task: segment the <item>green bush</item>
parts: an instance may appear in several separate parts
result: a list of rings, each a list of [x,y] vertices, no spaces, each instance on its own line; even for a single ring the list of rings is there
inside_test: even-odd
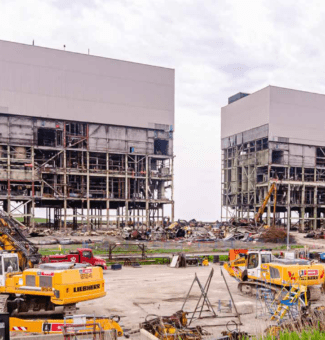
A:
[[[229,261],[229,256],[227,255],[220,255],[219,257],[219,261],[223,261],[224,262]]]

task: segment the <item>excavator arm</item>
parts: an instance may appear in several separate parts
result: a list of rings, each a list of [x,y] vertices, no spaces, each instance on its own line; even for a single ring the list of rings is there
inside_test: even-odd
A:
[[[17,253],[19,260],[19,266],[21,270],[34,267],[34,265],[39,263],[41,259],[41,255],[38,251],[38,248],[34,245],[24,236],[18,223],[12,218],[8,216],[2,211],[0,211],[0,249],[5,251]]]
[[[273,183],[270,188],[267,195],[266,196],[261,207],[259,209],[255,216],[255,222],[258,222],[263,214],[267,204],[273,192],[274,192],[274,202],[273,221],[273,226],[275,226],[275,222],[276,204],[277,192],[276,183]]]
[[[235,259],[228,262],[225,262],[223,266],[225,270],[229,273],[230,276],[234,277],[237,281],[241,281],[243,273],[247,266],[247,256],[246,258],[247,249],[246,251],[242,253],[238,253]]]

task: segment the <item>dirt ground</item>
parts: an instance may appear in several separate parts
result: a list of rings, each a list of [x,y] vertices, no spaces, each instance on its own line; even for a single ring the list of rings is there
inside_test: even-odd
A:
[[[200,325],[224,325],[207,328],[214,336],[220,335],[221,331],[226,329],[225,324],[232,319],[238,323],[237,317],[231,317],[226,313],[218,311],[218,300],[231,300],[220,272],[220,267],[217,263],[206,267],[171,268],[167,266],[144,266],[140,268],[124,267],[118,271],[108,270],[104,272],[107,294],[104,298],[79,304],[81,314],[112,315],[119,315],[121,319],[120,324],[129,332],[138,329],[139,323],[143,322],[148,314],[163,316],[170,315],[181,309],[185,298],[190,288],[196,273],[203,286],[212,268],[214,272],[208,296],[218,317],[194,321],[191,326]],[[226,278],[234,299],[241,311],[246,311],[253,307],[253,313],[241,315],[242,325],[240,329],[254,334],[263,332],[269,324],[267,316],[255,317],[263,312],[259,308],[256,314],[256,307],[260,306],[253,297],[241,296],[237,290],[237,282],[225,272]],[[195,284],[192,289],[190,301],[185,305],[184,310],[189,312],[193,311],[200,295],[199,286]],[[137,335],[133,334],[130,338],[137,339]],[[234,309],[230,315],[234,315]]]

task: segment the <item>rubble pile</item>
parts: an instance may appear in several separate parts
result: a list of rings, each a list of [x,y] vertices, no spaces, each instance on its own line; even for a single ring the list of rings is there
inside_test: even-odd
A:
[[[102,238],[108,236],[114,237],[118,240],[155,241],[164,241],[173,240],[181,242],[213,242],[221,240],[226,241],[233,241],[252,242],[256,241],[269,242],[284,242],[286,239],[286,229],[281,227],[272,228],[260,223],[256,223],[255,220],[242,219],[238,221],[232,219],[227,222],[204,223],[193,219],[189,221],[181,220],[171,223],[163,222],[159,222],[154,225],[149,227],[144,224],[123,223],[120,227],[114,226],[107,227],[107,226],[88,231],[86,225],[80,225],[77,231],[69,228],[65,231],[60,231],[43,226],[37,226],[33,228],[26,228],[24,232],[27,237],[44,237],[45,241],[39,240],[37,244],[78,244],[85,242],[84,237],[98,237]],[[325,233],[323,232],[319,238],[325,238]],[[75,239],[82,236],[82,240]]]
[[[208,224],[206,223],[198,222],[193,219],[188,222],[184,220],[178,220],[178,221],[168,225],[160,225],[150,228],[143,226],[136,229],[130,226],[124,227],[123,230],[122,237],[127,240],[150,240],[155,241],[174,240],[192,242],[212,242],[220,240],[227,241],[235,241],[250,242],[254,241],[281,242],[286,240],[286,229],[279,227],[273,229],[262,224],[258,224],[253,220],[249,220],[243,219],[239,221],[231,220],[228,222],[217,222]],[[272,233],[274,234],[272,238]]]
[[[304,237],[306,238],[323,239],[325,239],[325,232],[324,228],[320,228],[322,229],[315,230],[308,232],[306,236]]]
[[[272,243],[285,242],[287,238],[287,231],[284,229],[275,227],[271,227],[269,228],[264,230],[261,235],[260,237],[263,242],[268,243]]]

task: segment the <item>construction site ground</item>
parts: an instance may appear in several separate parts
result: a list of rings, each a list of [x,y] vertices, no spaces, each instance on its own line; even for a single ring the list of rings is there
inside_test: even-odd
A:
[[[127,334],[139,328],[139,323],[144,322],[147,315],[152,314],[160,316],[171,315],[182,308],[183,303],[196,273],[203,285],[213,267],[214,272],[208,296],[219,318],[200,319],[196,321],[191,325],[218,325],[225,324],[232,319],[238,323],[237,317],[224,317],[230,314],[218,312],[218,300],[230,300],[225,283],[221,275],[219,264],[210,264],[210,266],[202,267],[172,268],[166,265],[154,266],[144,266],[140,268],[124,267],[120,271],[108,270],[104,272],[107,294],[104,298],[79,304],[81,314],[112,315],[118,315],[122,318],[120,322]],[[251,309],[250,314],[241,314],[241,320],[243,324],[239,329],[255,334],[262,333],[269,324],[269,316],[265,316],[256,318],[256,309],[259,305],[254,297],[240,295],[237,289],[237,281],[231,277],[224,271],[229,286],[240,313],[246,313]],[[189,312],[193,311],[200,295],[200,290],[195,283],[190,296],[189,302],[184,309]],[[207,328],[214,336],[218,336],[227,326],[223,326]],[[138,339],[138,334],[131,334],[131,339]],[[235,313],[234,308],[231,315]]]
[[[219,264],[210,263],[208,267],[203,266],[182,268],[172,268],[167,265],[155,265],[136,267],[123,266],[121,270],[109,270],[104,271],[107,295],[103,298],[78,304],[79,309],[78,314],[94,314],[98,316],[120,315],[121,319],[120,323],[126,334],[130,334],[131,340],[140,338],[139,333],[132,333],[139,329],[139,324],[145,321],[148,315],[166,316],[171,315],[181,309],[186,296],[190,288],[196,273],[203,286],[211,270],[215,269],[208,295],[218,317],[214,318],[206,318],[194,321],[190,326],[203,325],[214,326],[206,328],[214,336],[220,336],[222,331],[226,330],[226,324],[232,320],[239,324],[239,320],[235,316],[234,307],[231,314],[218,311],[219,301],[231,300],[222,277]],[[242,324],[240,330],[253,334],[261,334],[271,323],[270,318],[261,307],[261,302],[254,297],[240,294],[237,288],[237,281],[228,275],[224,269],[224,272],[229,287],[239,311]],[[180,252],[185,249],[191,252],[203,254],[226,254],[228,248],[253,248],[258,247],[283,249],[284,244],[275,244],[265,245],[257,243],[229,242],[196,243],[190,244],[174,241],[170,242],[145,242],[151,250],[157,249],[157,255],[174,249]],[[325,246],[325,240],[306,239],[304,234],[293,232],[297,245],[308,245],[311,249],[324,251]],[[190,312],[194,310],[200,295],[199,287],[195,284],[184,310]],[[82,237],[84,242],[91,238],[94,243],[90,243],[90,247],[103,241],[103,237]],[[58,249],[58,244],[53,245],[39,245],[40,249]],[[64,245],[61,250],[68,250],[77,246],[75,245]],[[113,242],[119,241],[112,237],[105,237],[106,241]],[[325,305],[325,299],[323,295],[317,305]],[[44,240],[44,237],[30,239],[33,241]],[[233,324],[229,328],[234,329]]]

